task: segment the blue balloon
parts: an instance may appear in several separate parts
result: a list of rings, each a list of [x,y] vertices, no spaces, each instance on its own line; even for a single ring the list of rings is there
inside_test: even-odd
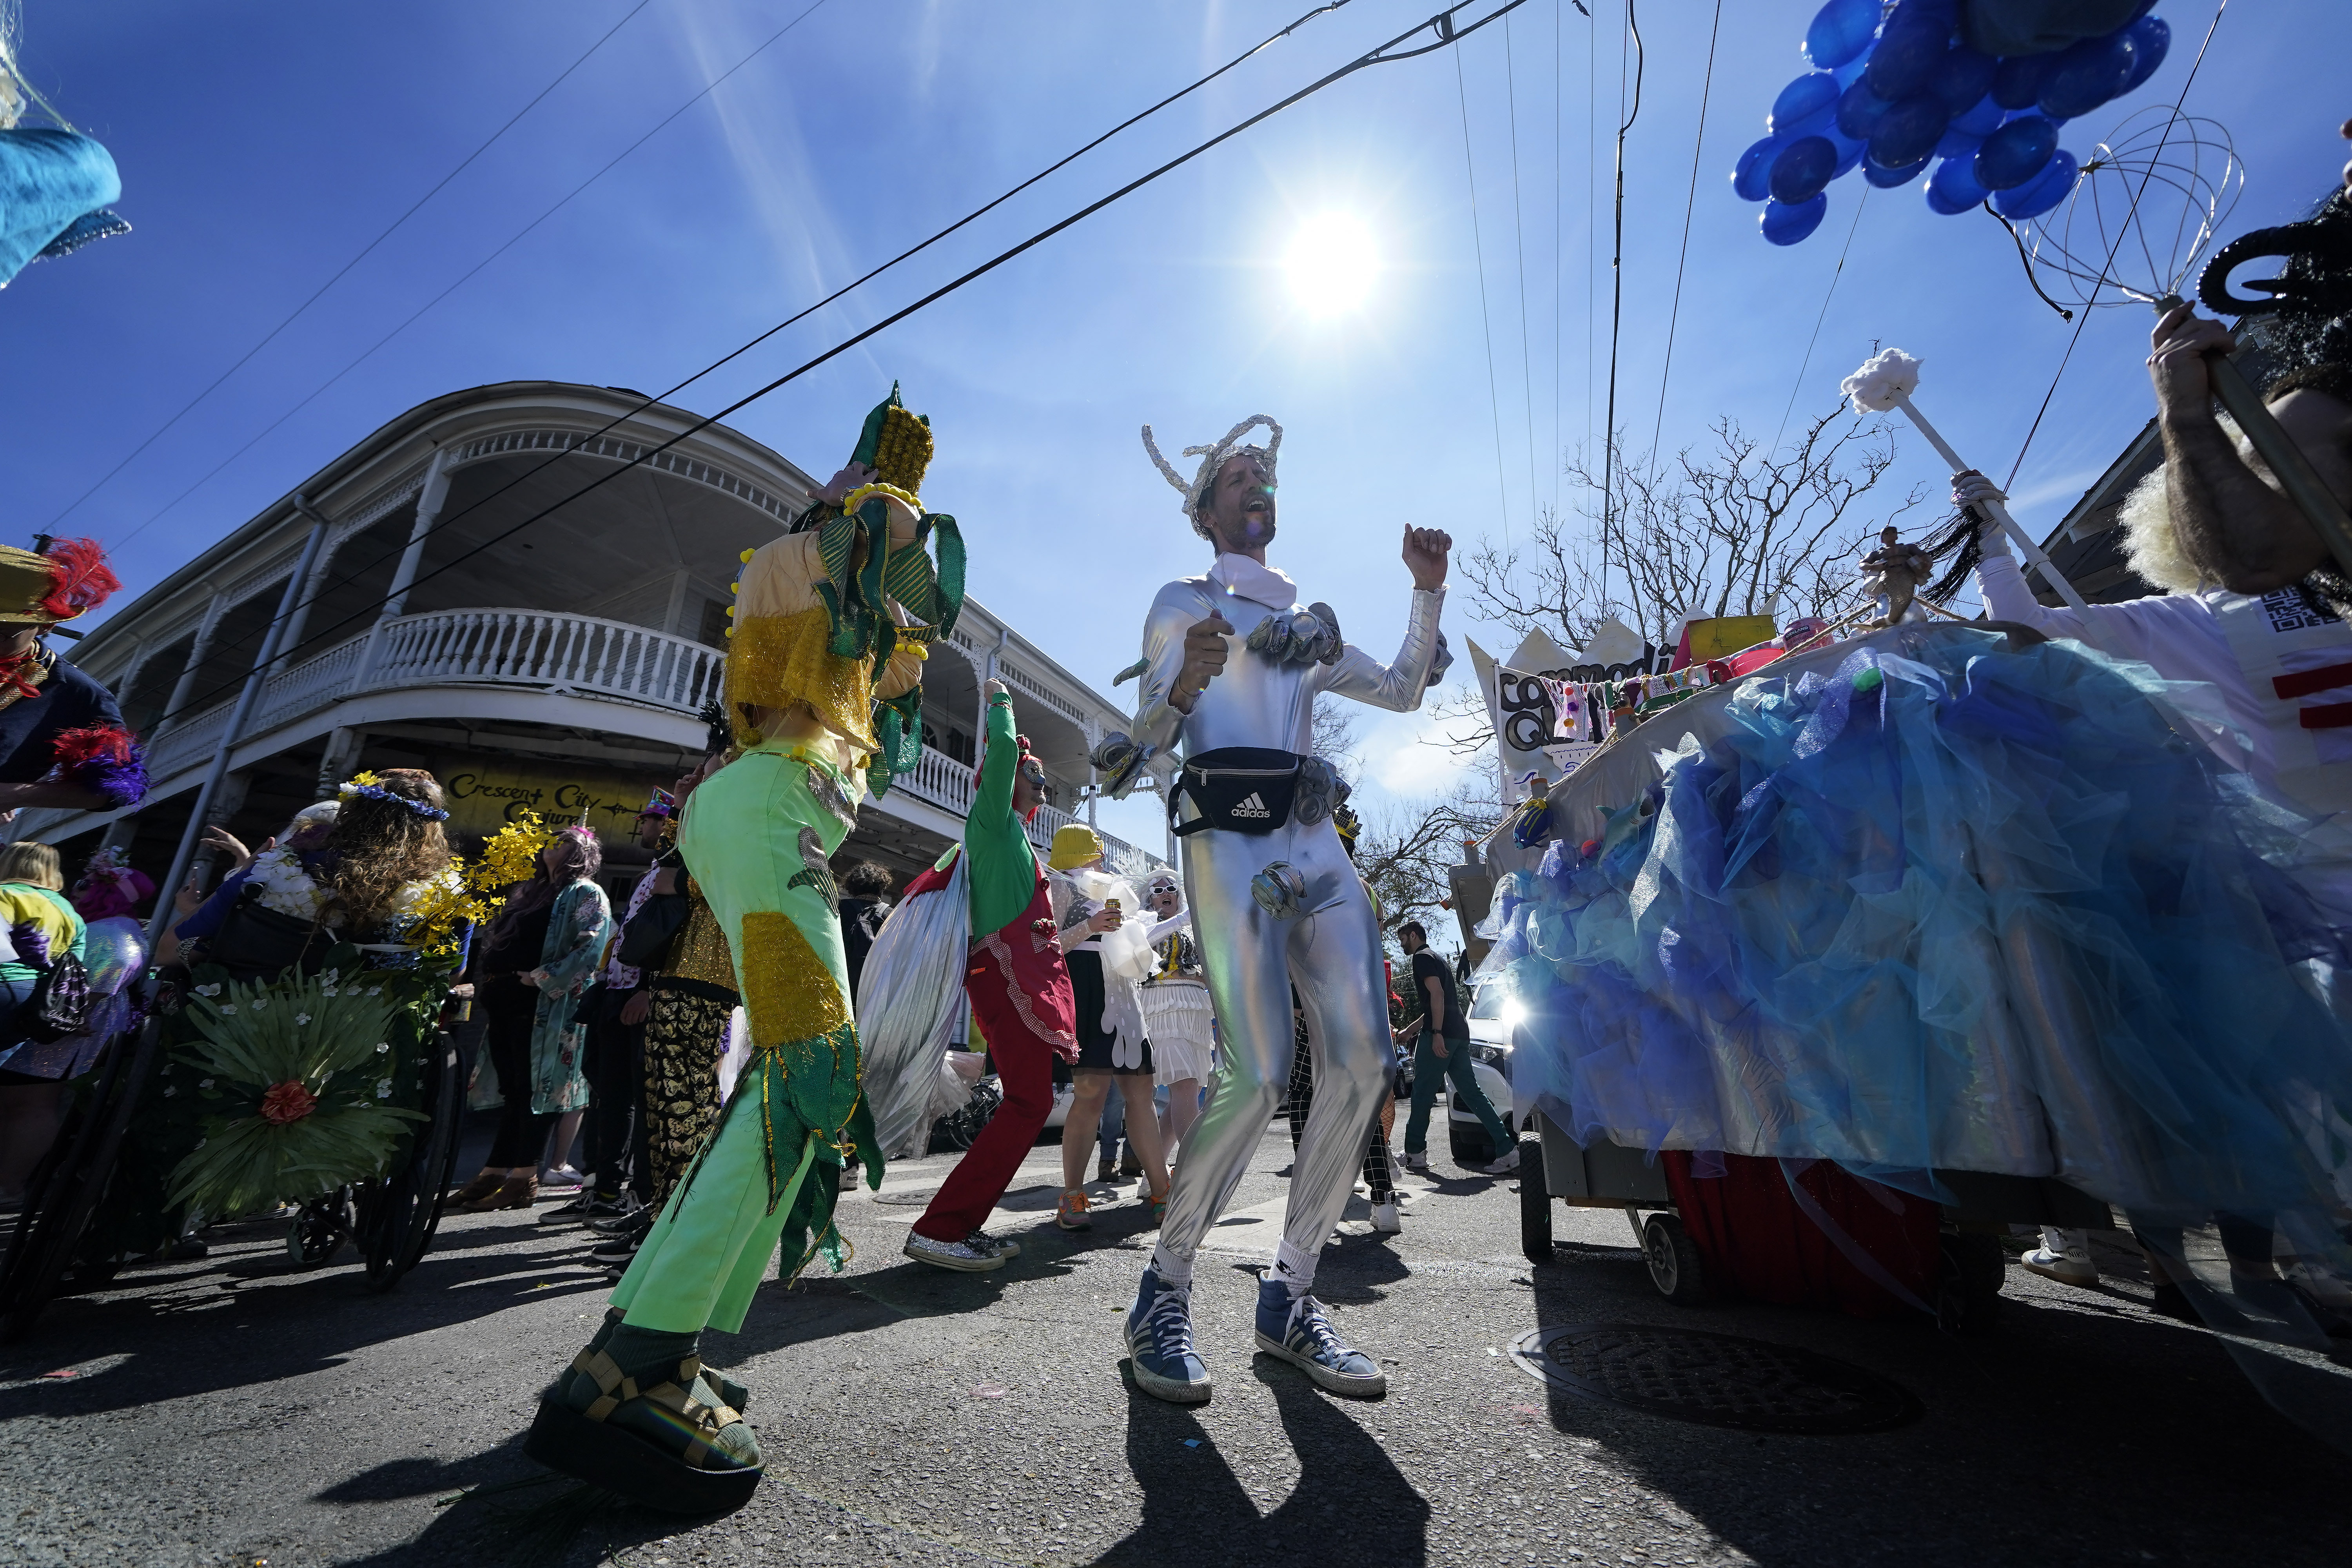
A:
[[[1882,99],[1894,102],[1929,89],[1948,52],[1948,25],[1908,16],[1906,6],[1889,21],[1865,70],[1864,79]]]
[[[1869,139],[1869,160],[1873,164],[1888,169],[1903,167],[1929,157],[1947,129],[1950,116],[1940,100],[1931,92],[1921,92],[1895,102],[1880,117]]]
[[[1988,136],[1975,155],[1972,170],[1976,182],[1989,191],[2000,192],[2021,186],[2043,170],[2057,147],[2058,128],[2051,120],[2041,116],[2027,116],[2008,121]]]
[[[1927,200],[1932,210],[1943,216],[1953,216],[1976,206],[1985,201],[1989,194],[1975,179],[1969,168],[1971,159],[1965,157],[1947,157],[1937,168],[1927,185]]]
[[[1767,205],[1759,219],[1759,227],[1764,238],[1777,246],[1790,246],[1801,241],[1818,227],[1827,210],[1827,196],[1823,192],[1801,204],[1784,204],[1776,200]]]
[[[2004,57],[1999,61],[1991,91],[1994,101],[2005,110],[2022,110],[2032,108],[2038,99],[2043,83],[2059,57],[2054,54]]]
[[[1831,72],[1820,71],[1804,75],[1790,82],[1775,100],[1768,121],[1768,130],[1775,135],[1788,135],[1801,124],[1806,128],[1799,135],[1819,128],[1814,122],[1826,123],[1826,115],[1836,106],[1841,95],[1841,87]]]
[[[2062,148],[2054,153],[2039,175],[2018,188],[1995,194],[1992,199],[1995,211],[2004,217],[2018,221],[2037,216],[2058,205],[2074,188],[2078,171],[2075,158]]]
[[[2035,101],[2046,115],[2061,118],[2073,118],[2091,111],[2119,94],[2136,65],[2136,48],[2127,29],[2093,38],[2082,39],[2058,54]]]
[[[1983,136],[1968,133],[1954,127],[1948,129],[1937,143],[1934,155],[1946,160],[1971,158],[1982,141]]]
[[[1769,179],[1774,162],[1787,144],[1781,138],[1769,136],[1754,143],[1743,153],[1738,162],[1732,177],[1736,195],[1745,201],[1763,201],[1769,195]]]
[[[1950,131],[1980,138],[1988,134],[2000,124],[2005,117],[2005,111],[1994,99],[1988,96],[1955,116],[1950,124]]]
[[[1827,138],[1816,135],[1800,138],[1787,146],[1773,162],[1769,179],[1769,194],[1775,202],[1790,206],[1805,204],[1821,192],[1833,176],[1839,159],[1838,150]]]
[[[2117,96],[2132,91],[2144,83],[2160,66],[2168,51],[2171,36],[2169,25],[2160,18],[2142,16],[2126,29],[2135,47],[2133,67]]]
[[[1879,98],[1870,89],[1866,80],[1858,80],[1844,90],[1838,102],[1834,119],[1835,129],[1849,138],[1866,141],[1877,121],[1888,106],[1887,100]]]
[[[1832,175],[1832,181],[1842,178],[1861,163],[1866,153],[1866,142],[1846,137],[1832,127],[1822,133],[1837,150],[1839,158]]]
[[[1931,86],[1951,113],[1958,115],[1970,109],[1991,90],[1999,64],[1993,57],[1964,46],[1948,50],[1938,67]]]
[[[1815,16],[1808,27],[1803,47],[1807,59],[1819,69],[1832,69],[1857,58],[1869,46],[1879,24],[1881,12],[1877,0],[1829,0]]]
[[[1918,162],[1899,169],[1882,169],[1866,162],[1864,167],[1864,177],[1868,184],[1876,188],[1886,189],[1899,188],[1916,179],[1927,167],[1928,160],[1924,158]]]

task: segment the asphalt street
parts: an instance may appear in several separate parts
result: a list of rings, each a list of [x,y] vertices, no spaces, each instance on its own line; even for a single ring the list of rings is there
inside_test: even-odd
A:
[[[427,1259],[392,1294],[373,1294],[351,1260],[289,1273],[277,1227],[225,1228],[208,1260],[127,1270],[106,1294],[57,1302],[33,1338],[0,1351],[0,1563],[89,1564],[866,1563],[1762,1564],[2342,1563],[2352,1466],[2265,1405],[2213,1336],[2150,1314],[2144,1275],[2106,1249],[2107,1287],[2075,1290],[2010,1268],[1999,1331],[1981,1339],[1775,1307],[1678,1308],[1655,1294],[1621,1215],[1559,1210],[1556,1260],[1534,1267],[1519,1256],[1517,1184],[1440,1168],[1418,1178],[1402,1237],[1375,1237],[1357,1199],[1317,1284],[1342,1331],[1385,1363],[1392,1388],[1380,1402],[1339,1401],[1250,1348],[1255,1268],[1269,1259],[1286,1191],[1287,1138],[1274,1130],[1200,1264],[1194,1297],[1215,1399],[1186,1411],[1134,1392],[1120,1370],[1119,1324],[1154,1234],[1130,1189],[1080,1236],[1052,1226],[1058,1150],[1037,1150],[991,1227],[1023,1241],[1024,1256],[995,1275],[947,1276],[905,1259],[898,1247],[950,1156],[896,1165],[882,1193],[845,1199],[841,1224],[857,1250],[845,1274],[764,1288],[740,1335],[709,1337],[705,1356],[745,1382],[771,1472],[747,1509],[709,1522],[664,1518],[549,1482],[518,1448],[539,1392],[593,1330],[608,1280],[584,1261],[588,1234],[513,1213],[452,1216]],[[1866,1436],[1770,1436],[1643,1415],[1538,1382],[1507,1352],[1536,1326],[1599,1321],[1701,1329],[1832,1354],[1900,1384],[1924,1408],[1911,1424]]]

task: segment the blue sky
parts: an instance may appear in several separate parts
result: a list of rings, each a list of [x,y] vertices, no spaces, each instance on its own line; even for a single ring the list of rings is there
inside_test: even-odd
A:
[[[1498,537],[1555,495],[1559,450],[1595,433],[1608,359],[1610,142],[1619,106],[1620,3],[1533,1],[1452,52],[1377,68],[1322,92],[735,417],[737,425],[824,475],[894,376],[940,436],[927,500],[961,518],[974,551],[973,592],[1098,688],[1133,657],[1141,612],[1158,584],[1206,563],[1135,434],[1149,420],[1171,451],[1262,410],[1285,422],[1282,564],[1375,650],[1401,631],[1406,576],[1394,551],[1404,522]],[[448,389],[545,376],[657,390],[1283,25],[1306,4],[829,0],[336,384],[320,385],[808,5],[655,1],[257,357],[65,521],[112,542],[130,587],[149,585],[391,416]],[[301,7],[178,0],[26,0],[22,57],[41,90],[115,153],[134,234],[26,270],[0,298],[14,394],[0,440],[12,536],[41,529],[630,10],[635,0]],[[1724,5],[1663,421],[1659,372],[1696,135],[1712,3],[1651,0],[1642,110],[1627,142],[1620,424],[1636,446],[1689,444],[1720,414],[1763,434],[1835,402],[1837,380],[1883,341],[1926,358],[1921,405],[1979,467],[2007,472],[2074,331],[2028,293],[2008,237],[1982,216],[1934,216],[1916,189],[1871,195],[1842,179],[1821,231],[1790,250],[1764,245],[1727,175],[1800,58],[1808,0],[1732,0]],[[796,327],[677,401],[712,410],[1001,248],[1429,15],[1430,0],[1354,0],[909,265]],[[2187,107],[2227,124],[2250,175],[2228,234],[2292,217],[2336,176],[2352,9],[2328,0],[2238,0],[2222,18]],[[2032,526],[2053,521],[2147,417],[2144,312],[2095,311],[2018,478],[2016,510]],[[1302,222],[1334,213],[1361,226],[1381,265],[1359,308],[1324,312],[1301,302],[1282,259]],[[1413,795],[1446,780],[1420,720],[1368,722],[1369,795]],[[2177,95],[2212,10],[2164,0],[2176,47],[2146,89],[2067,130],[2076,152],[2131,108]],[[1906,438],[1895,479],[1942,484],[1934,455]],[[1457,595],[1450,629],[1507,648]]]

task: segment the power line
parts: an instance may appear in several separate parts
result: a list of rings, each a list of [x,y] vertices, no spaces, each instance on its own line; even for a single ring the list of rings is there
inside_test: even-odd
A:
[[[1457,95],[1460,103],[1474,239],[1490,388],[1490,402],[1497,464],[1498,503],[1507,552],[1509,545],[1509,523],[1499,418],[1499,403],[1483,258],[1483,247],[1466,110],[1466,89],[1464,85],[1461,52],[1457,50],[1454,58],[1457,69]]]
[[[1497,9],[1465,26],[1454,25],[1454,16],[1481,1],[1461,0],[1455,5],[1421,23],[1051,225],[821,353],[781,376],[632,458],[414,581],[411,587],[444,574],[743,408],[778,390],[1233,138],[1345,79],[1374,66],[1402,62],[1450,47],[1528,0],[1502,0]],[[388,602],[388,595],[357,609],[316,635],[323,636],[357,620]],[[1398,46],[1432,28],[1439,35],[1436,42],[1409,50]],[[206,698],[245,679],[240,676],[203,694]],[[184,711],[205,699],[197,697],[175,711]]]
[[[1614,226],[1612,265],[1612,317],[1606,424],[1603,433],[1604,484],[1602,521],[1605,541],[1611,522],[1615,447],[1614,420],[1622,321],[1622,274],[1624,191],[1624,141],[1639,112],[1645,53],[1638,30],[1634,0],[1625,0],[1625,30],[1631,38],[1633,66],[1632,109],[1620,125],[1616,140]],[[1623,79],[1625,46],[1621,37],[1621,85]]]
[[[1520,171],[1517,132],[1515,55],[1512,26],[1507,16],[1505,22],[1507,87],[1507,105],[1509,115],[1514,205],[1514,226],[1522,334],[1523,406],[1527,429],[1531,520],[1538,505],[1535,461],[1536,428],[1533,422],[1531,382],[1531,332],[1528,307]]]
[[[1584,324],[1587,342],[1586,445],[1588,455],[1593,437],[1592,414],[1596,407],[1597,338],[1594,322],[1597,310],[1598,249],[1597,142],[1597,28],[1588,27],[1588,133],[1585,158],[1588,180],[1587,248],[1587,310]],[[1621,79],[1620,112],[1622,107]]]
[[[1704,140],[1704,132],[1711,89],[1711,79],[1722,8],[1721,0],[1716,0],[1696,133],[1684,230],[1678,257],[1676,277],[1662,371],[1658,409],[1651,450],[1654,458],[1660,443],[1682,289]]]
[[[1124,121],[983,205],[819,300],[660,393],[644,399],[625,413],[461,508],[436,519],[433,531],[444,531],[497,498],[595,442],[598,438],[709,375],[783,331],[964,227],[1121,132],[1220,78],[1318,16],[1342,7],[1352,0],[1328,0],[1212,71]],[[406,550],[404,542],[349,571],[320,593],[347,584]],[[261,633],[256,632],[215,652],[233,651]],[[753,56],[748,56],[732,69],[738,69]],[[704,89],[707,94],[723,77]],[[772,37],[760,49],[776,41]]]
[[[378,340],[119,541],[115,548],[128,543],[326,392],[521,240],[648,141],[828,2],[815,1],[723,73],[709,81],[703,88]]]
[[[543,100],[589,59],[652,1],[640,0],[635,5],[517,111],[493,133],[363,247],[262,337],[46,525],[44,531],[58,532],[59,524],[272,342],[443,189],[477,161]]]
[[[1873,188],[1865,184],[1831,280],[1802,359],[1780,425],[1776,429],[1770,450],[1776,452],[1810,365],[1810,360],[1843,270],[1854,235]]]
[[[1559,511],[1562,461],[1562,405],[1564,383],[1564,6],[1555,0],[1554,246],[1550,268],[1554,286],[1554,377],[1553,433],[1548,461],[1553,482],[1555,517]]]
[[[2221,0],[2178,97],[2163,135],[2118,229],[2102,268],[2102,279],[2111,268],[2124,237],[2133,230],[2137,209],[2172,127],[2179,121],[2181,110],[2228,2]],[[2004,489],[2013,484],[2091,314],[2091,300],[2086,300],[2076,320],[2064,352],[2004,485]]]

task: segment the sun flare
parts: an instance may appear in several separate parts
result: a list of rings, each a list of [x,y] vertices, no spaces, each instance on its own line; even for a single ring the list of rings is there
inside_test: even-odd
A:
[[[1369,226],[1350,213],[1332,212],[1309,216],[1298,226],[1285,254],[1284,266],[1295,299],[1312,314],[1331,315],[1352,310],[1364,302],[1381,268],[1379,251]]]

